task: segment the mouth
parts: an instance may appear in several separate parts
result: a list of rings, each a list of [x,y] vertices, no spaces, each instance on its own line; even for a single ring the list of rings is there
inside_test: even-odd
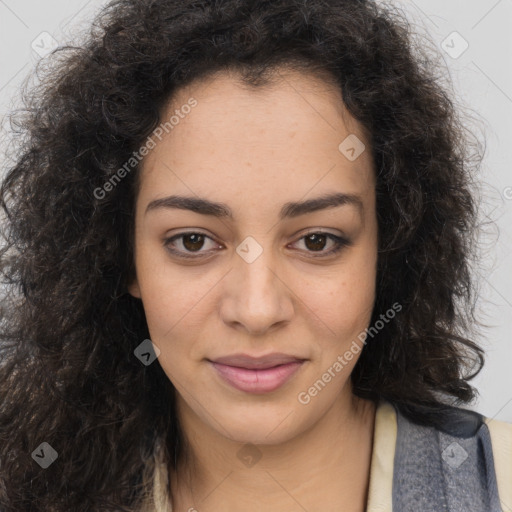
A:
[[[219,358],[212,361],[208,360],[216,372],[222,379],[233,387],[241,391],[249,393],[267,393],[276,390],[286,383],[302,366],[306,360],[304,359],[284,354],[276,354],[278,353],[262,357],[256,357],[240,354]]]

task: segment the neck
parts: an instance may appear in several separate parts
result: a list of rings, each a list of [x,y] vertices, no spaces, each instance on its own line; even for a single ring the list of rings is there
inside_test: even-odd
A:
[[[340,505],[347,512],[364,512],[367,500],[375,416],[375,403],[356,397],[351,393],[336,402],[318,422],[300,434],[280,444],[266,445],[245,444],[231,440],[210,428],[181,406],[179,415],[186,437],[187,452],[180,462],[178,470],[170,472],[170,481],[173,494],[173,510],[208,512],[244,510],[248,512],[264,510],[273,511],[322,510],[327,512],[340,510]]]

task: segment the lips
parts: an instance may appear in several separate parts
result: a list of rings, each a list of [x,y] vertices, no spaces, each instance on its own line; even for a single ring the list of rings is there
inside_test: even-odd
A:
[[[260,357],[255,357],[243,354],[237,354],[229,356],[221,357],[209,362],[222,379],[236,389],[249,393],[265,393],[273,391],[285,384],[302,366],[305,360],[294,356],[280,353],[275,353]]]
[[[218,358],[212,361],[212,362],[225,365],[242,368],[251,369],[266,369],[285,364],[302,361],[305,360],[290,355],[279,353],[274,353],[266,356],[259,357],[255,357],[243,354],[237,354]]]

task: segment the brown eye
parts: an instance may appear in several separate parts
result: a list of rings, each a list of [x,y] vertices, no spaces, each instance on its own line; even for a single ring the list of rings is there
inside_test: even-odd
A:
[[[347,239],[338,236],[331,233],[321,232],[311,232],[301,238],[300,241],[304,240],[304,244],[306,248],[306,252],[315,253],[319,253],[318,256],[314,255],[312,257],[320,257],[329,256],[338,252],[347,246],[351,245],[351,242]],[[332,241],[332,248],[329,250],[324,250],[329,241]]]
[[[321,251],[325,246],[328,238],[327,235],[314,233],[306,236],[305,239],[306,246],[310,249],[314,251]]]
[[[187,250],[192,251],[197,251],[203,247],[205,237],[201,234],[194,233],[190,234],[183,235],[183,245]]]
[[[181,233],[164,240],[164,247],[172,254],[179,257],[193,259],[197,259],[205,256],[209,251],[201,251],[207,241],[213,242],[213,239],[204,234],[196,232],[188,232],[184,233]],[[192,253],[198,253],[196,255]]]
[[[208,241],[214,242],[212,238],[202,233],[196,232],[185,232],[173,236],[164,240],[164,246],[170,253],[180,258],[189,259],[199,259],[207,256],[214,251],[202,250]],[[313,254],[313,257],[323,257],[332,255],[340,251],[345,247],[351,245],[351,241],[335,235],[331,233],[317,232],[312,232],[302,237],[300,241],[304,240],[305,247],[305,251],[311,253],[319,253],[318,256]],[[324,250],[329,244],[332,241],[332,248],[328,250]]]

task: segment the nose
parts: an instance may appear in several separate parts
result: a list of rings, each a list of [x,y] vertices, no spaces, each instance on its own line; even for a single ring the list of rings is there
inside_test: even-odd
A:
[[[224,322],[233,328],[242,330],[254,336],[263,335],[268,332],[289,323],[294,313],[294,294],[286,282],[285,278],[270,249],[266,249],[253,261],[247,260],[237,254],[234,259],[233,267],[226,277],[224,285],[220,314]]]

